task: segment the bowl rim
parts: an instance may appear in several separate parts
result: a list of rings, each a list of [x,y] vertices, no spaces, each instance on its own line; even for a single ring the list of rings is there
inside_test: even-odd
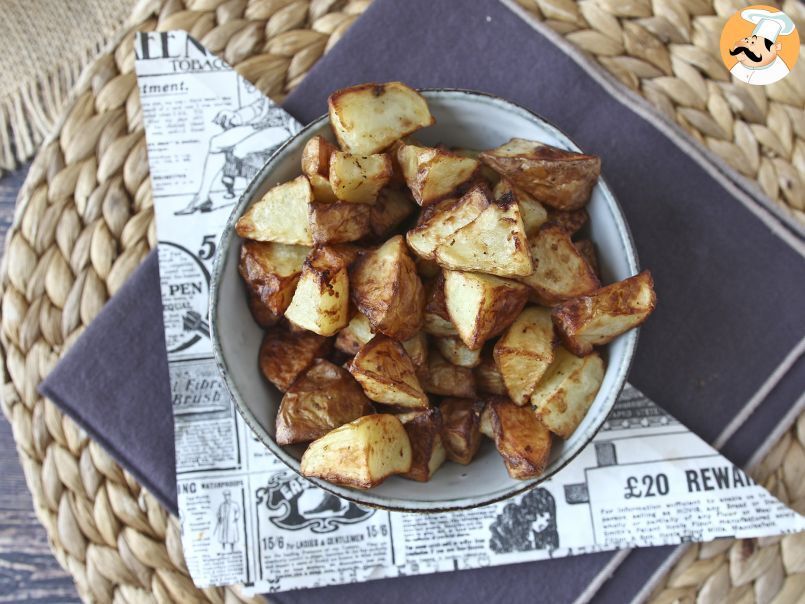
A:
[[[318,487],[338,497],[362,506],[393,512],[416,513],[442,513],[466,510],[490,505],[514,497],[532,489],[557,474],[587,448],[604,424],[624,386],[635,355],[640,329],[634,329],[624,334],[626,348],[616,372],[614,385],[600,404],[605,410],[604,419],[590,429],[587,437],[580,440],[560,464],[536,478],[486,495],[457,498],[446,503],[412,500],[410,506],[385,502],[383,497],[373,496],[371,489],[359,490],[334,484],[322,479],[303,476],[299,468],[299,462],[271,437],[242,398],[232,378],[222,351],[221,337],[215,317],[218,308],[219,286],[235,232],[235,224],[266,179],[275,161],[290,146],[329,119],[329,115],[325,113],[307,124],[280,145],[250,181],[234,206],[220,236],[211,274],[208,314],[215,363],[239,414],[261,442],[293,472]],[[581,152],[581,148],[563,130],[539,114],[517,103],[490,93],[468,89],[436,87],[416,89],[426,97],[437,98],[441,96],[474,97],[483,102],[501,105],[529,120],[538,122],[549,130],[571,150]],[[621,205],[601,175],[596,185],[601,187],[620,240],[624,245],[627,265],[633,274],[638,274],[640,265],[634,240]]]

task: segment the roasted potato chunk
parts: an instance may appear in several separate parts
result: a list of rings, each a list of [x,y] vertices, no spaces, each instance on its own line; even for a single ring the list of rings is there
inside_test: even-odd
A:
[[[441,432],[442,428],[441,415],[437,408],[431,408],[424,411],[411,412],[403,414],[397,416],[404,426],[410,440],[412,452],[412,462],[410,471],[401,475],[402,477],[422,482],[427,482],[446,459],[446,452],[442,441]]]
[[[554,359],[554,333],[550,310],[545,308],[530,307],[523,310],[514,322],[496,343],[494,349],[494,358],[507,389],[510,398],[517,405],[527,404],[534,389]]]
[[[367,318],[362,313],[356,313],[345,328],[340,330],[335,341],[335,347],[346,354],[352,356],[358,353],[361,347],[371,340],[375,335]],[[415,336],[401,343],[406,352],[415,366],[422,366],[427,360],[428,353],[427,344],[427,338],[424,333],[418,332]]]
[[[347,270],[347,254],[330,247],[321,247],[313,250],[304,262],[302,273],[292,300],[285,313],[286,318],[295,325],[323,336],[331,336],[348,324],[349,298],[349,282]]]
[[[420,384],[412,361],[400,343],[379,333],[358,351],[348,368],[370,399],[377,402],[404,408],[422,409],[429,407],[429,401]]]
[[[513,194],[509,192],[496,200],[480,213],[477,218],[452,234],[448,239],[437,245],[434,251],[435,260],[442,266],[454,270],[464,270],[481,272],[504,277],[527,276],[535,271],[518,205]]]
[[[508,396],[508,392],[504,381],[491,352],[483,351],[479,365],[474,368],[474,376],[478,392],[488,394]]]
[[[582,229],[589,219],[589,215],[586,209],[583,208],[571,211],[551,210],[548,214],[547,221],[560,226],[572,236]]]
[[[445,359],[450,363],[461,367],[472,368],[477,366],[481,360],[481,350],[471,350],[456,336],[444,336],[432,338],[436,347]]]
[[[300,176],[290,181],[276,186],[270,190],[247,210],[236,223],[236,231],[239,236],[248,239],[309,246],[314,243],[308,223],[308,206],[313,200],[313,193],[307,177]]]
[[[603,381],[605,369],[603,359],[595,352],[583,357],[577,357],[560,346],[556,351],[554,361],[533,393],[530,400],[537,416],[550,431],[565,439],[571,436],[583,419],[592,404]]]
[[[268,324],[273,324],[284,312],[290,302],[297,284],[304,260],[310,250],[308,247],[265,242],[245,241],[241,248],[239,271],[251,296],[256,298],[255,303],[268,312],[271,319]],[[265,315],[257,315],[258,323],[264,326]]]
[[[537,142],[515,138],[498,148],[480,153],[481,160],[517,186],[533,196],[542,203],[561,210],[573,210],[583,207],[589,200],[600,173],[600,157],[564,150]]]
[[[309,227],[315,244],[319,245],[331,243],[344,243],[356,241],[365,237],[370,233],[370,222],[371,208],[362,204],[343,202],[314,202],[309,205]]]
[[[477,185],[468,191],[464,196],[457,200],[452,199],[444,201],[429,207],[427,211],[423,212],[420,220],[417,225],[406,234],[406,239],[409,246],[420,258],[431,260],[435,259],[435,251],[437,247],[446,241],[457,231],[477,218],[482,211],[490,205],[490,195],[487,187],[483,185]]]
[[[419,205],[425,207],[448,196],[473,177],[481,163],[477,159],[462,157],[444,149],[418,146],[410,144],[405,144],[397,148],[397,160],[406,182],[414,198]]]
[[[398,190],[386,187],[378,194],[376,202],[371,206],[370,223],[371,234],[377,239],[382,240],[392,235],[394,230],[409,218],[414,212],[417,206],[407,194]]]
[[[334,133],[343,150],[358,155],[367,155],[381,152],[395,141],[435,122],[424,99],[419,93],[400,82],[390,82],[385,84],[369,83],[342,89],[335,92],[328,97],[329,116]]]
[[[404,239],[397,235],[375,250],[365,254],[356,261],[352,267],[350,273],[353,300],[360,312],[367,316],[374,331],[379,332],[401,341],[411,338],[420,330],[423,320],[425,301],[424,288],[416,272],[416,266],[408,254]]]
[[[579,252],[585,259],[595,274],[600,280],[600,269],[595,244],[588,239],[573,242]]]
[[[528,297],[528,288],[520,283],[486,274],[445,270],[444,275],[445,304],[450,318],[464,344],[472,350],[480,349],[487,340],[499,334],[511,324],[524,307]]]
[[[441,402],[439,409],[442,417],[442,439],[446,452],[447,459],[463,465],[469,464],[479,449],[481,441],[480,424],[480,416],[483,409],[483,403],[472,399],[464,398],[447,398]]]
[[[335,146],[321,136],[314,136],[308,140],[303,149],[301,164],[302,172],[309,177],[316,175],[326,178],[329,177],[330,156],[337,150]]]
[[[534,235],[544,223],[548,222],[548,213],[543,206],[539,202],[526,192],[511,185],[509,181],[502,179],[496,185],[493,192],[495,199],[500,199],[509,192],[513,193],[519,207],[521,216],[523,223],[526,236],[530,237]]]
[[[600,283],[595,273],[579,250],[575,246],[567,232],[558,225],[546,224],[530,242],[530,251],[533,257],[538,259],[536,269],[532,275],[518,279],[533,289],[533,298],[542,305],[551,306],[568,299],[589,293],[600,287]]]
[[[521,407],[508,400],[496,397],[488,402],[487,406],[491,428],[496,446],[504,461],[507,471],[512,478],[522,480],[534,478],[542,474],[547,464],[551,448],[551,434],[529,407]]]
[[[400,420],[389,414],[366,415],[333,430],[310,444],[301,459],[300,470],[303,476],[319,478],[349,487],[366,489],[379,485],[390,475],[410,472],[412,462],[412,452],[409,438]]]
[[[643,271],[637,275],[597,290],[589,294],[569,300],[554,308],[552,312],[554,324],[566,347],[576,355],[582,356],[590,353],[595,345],[606,344],[625,332],[642,324],[653,311],[656,305],[656,295],[653,288],[653,280],[650,271]]]
[[[373,412],[372,406],[359,385],[346,370],[326,360],[318,359],[304,374],[292,384],[281,400],[276,419],[276,442],[281,445],[285,445],[312,441],[323,436],[332,430],[365,415]]]
[[[436,350],[431,350],[428,355],[427,366],[420,368],[417,373],[421,384],[425,392],[437,395],[459,397],[475,397],[475,383],[473,374],[471,369],[451,364]]]
[[[312,189],[315,202],[322,203],[333,203],[338,202],[338,199],[333,191],[330,181],[325,177],[318,174],[313,174],[308,177]]]
[[[388,182],[392,173],[391,159],[385,154],[375,154],[362,156],[336,151],[330,156],[329,178],[332,189],[337,198],[342,201],[359,204],[374,204],[379,192]]]
[[[440,268],[438,275],[426,286],[426,303],[424,317],[423,330],[430,335],[449,337],[459,335],[451,320],[447,310],[444,293],[444,279]]]
[[[313,362],[317,358],[326,356],[331,349],[331,340],[307,331],[293,332],[280,328],[274,328],[266,331],[262,341],[259,353],[259,365],[264,377],[281,391],[286,391],[293,383]]]

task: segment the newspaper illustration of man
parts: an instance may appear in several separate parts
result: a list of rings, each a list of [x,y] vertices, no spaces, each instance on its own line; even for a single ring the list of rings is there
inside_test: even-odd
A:
[[[234,551],[235,544],[239,542],[240,536],[239,525],[241,517],[241,510],[239,505],[231,500],[231,495],[230,491],[224,491],[224,500],[219,506],[216,513],[216,523],[213,532],[213,536],[220,542],[222,551],[226,553],[228,545],[230,551]]]
[[[505,505],[501,513],[490,527],[491,534],[490,547],[495,553],[505,553],[534,550],[553,550],[559,547],[559,540],[556,519],[556,506],[555,499],[547,489],[537,488],[524,495],[519,504],[511,503]]]
[[[246,90],[244,96],[257,98],[235,110],[222,110],[211,120],[223,130],[211,137],[203,168],[200,187],[187,206],[175,212],[178,216],[212,211],[229,204],[214,204],[213,197],[223,187],[223,200],[229,200],[235,198],[235,178],[251,179],[268,159],[275,149],[289,137],[289,116],[249,84],[245,83]]]

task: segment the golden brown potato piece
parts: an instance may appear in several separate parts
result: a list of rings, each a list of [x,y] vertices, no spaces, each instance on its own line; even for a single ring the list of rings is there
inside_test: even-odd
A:
[[[601,356],[594,352],[584,357],[577,357],[562,347],[558,347],[554,361],[531,396],[531,403],[534,407],[537,416],[550,431],[565,439],[571,436],[583,419],[594,400],[603,380],[605,369]]]
[[[569,300],[554,308],[552,314],[554,324],[566,347],[578,356],[589,354],[593,350],[593,346],[606,344],[621,334],[643,323],[656,307],[656,295],[653,288],[653,281],[650,271],[646,270],[637,275],[597,290],[587,295]]]
[[[419,205],[425,207],[448,196],[473,177],[481,163],[477,159],[462,157],[443,149],[406,144],[397,148],[397,160],[406,182],[414,198]]]
[[[436,347],[442,355],[449,363],[462,367],[472,368],[477,366],[481,360],[481,350],[471,350],[456,336],[444,336],[432,338]]]
[[[583,207],[589,200],[600,173],[601,162],[599,157],[564,150],[537,142],[515,138],[500,147],[484,152],[480,156],[481,160],[490,166],[517,186],[533,196],[542,203],[561,210],[573,210]]]
[[[329,116],[333,130],[343,150],[353,154],[366,155],[381,152],[398,139],[408,135],[421,128],[431,125],[435,121],[431,115],[424,97],[414,90],[400,82],[370,83],[354,86],[336,91],[328,97]]]
[[[307,177],[300,176],[290,181],[279,185],[271,189],[245,212],[237,222],[236,231],[240,237],[253,240],[312,246],[313,240],[308,223],[308,206],[313,200],[313,193]]]
[[[450,318],[464,344],[472,350],[480,349],[487,340],[499,334],[511,324],[524,307],[529,294],[528,287],[518,282],[479,273],[444,270],[445,303]]]
[[[434,258],[441,266],[454,270],[466,270],[486,273],[504,277],[527,276],[535,271],[518,205],[512,192],[508,192],[491,204],[479,214],[477,218],[450,235],[448,239],[437,245],[434,251]]]
[[[529,307],[522,311],[514,322],[496,343],[494,349],[494,358],[505,384],[510,398],[517,405],[527,404],[534,389],[552,362],[554,355],[554,333],[550,310],[545,308]]]
[[[530,407],[521,407],[508,400],[496,397],[488,402],[487,406],[491,428],[497,448],[503,459],[509,475],[515,479],[525,480],[537,477],[542,474],[547,464],[551,448],[551,433],[538,419]]]
[[[411,412],[403,414],[397,416],[405,428],[410,440],[412,452],[412,462],[410,471],[402,475],[402,477],[426,483],[447,458],[441,435],[442,424],[440,411],[434,407],[424,411]]]
[[[543,226],[538,233],[530,242],[530,251],[534,258],[538,259],[536,269],[532,275],[519,279],[533,289],[533,298],[541,304],[551,306],[568,299],[589,293],[600,287],[600,283],[593,270],[571,240],[570,235],[560,226],[549,223]]]
[[[335,146],[321,136],[316,135],[310,138],[305,145],[303,149],[301,162],[302,172],[309,177],[316,175],[326,178],[329,177],[330,156],[337,150]]]
[[[245,241],[241,248],[239,271],[251,295],[258,299],[255,302],[268,311],[275,320],[284,313],[293,295],[304,260],[311,249],[304,246],[289,245],[267,242]]]
[[[429,407],[429,400],[418,380],[414,364],[400,343],[382,334],[378,334],[360,349],[348,368],[370,399],[377,402],[404,408],[421,409]]]
[[[491,351],[484,351],[481,356],[481,360],[478,366],[474,368],[474,375],[478,392],[483,393],[497,395],[508,396],[508,392],[505,385],[503,378],[495,362]]]
[[[367,318],[362,313],[356,313],[345,328],[340,330],[335,341],[335,347],[346,354],[352,356],[358,353],[361,347],[371,340],[375,335]],[[428,351],[426,334],[419,332],[411,338],[402,342],[403,347],[415,366],[419,367],[427,361]]]
[[[480,416],[483,409],[483,403],[472,399],[464,398],[447,398],[441,402],[439,409],[442,417],[442,439],[448,460],[465,465],[469,464],[479,449],[481,441],[480,424]]]
[[[583,208],[570,211],[552,210],[548,213],[547,221],[558,225],[568,232],[571,236],[577,233],[589,221],[589,215],[586,209]]]
[[[307,331],[293,332],[280,328],[274,328],[266,331],[262,341],[259,353],[259,365],[264,377],[282,391],[286,391],[291,385],[313,362],[317,358],[326,356],[331,349],[331,340]]]
[[[309,205],[309,227],[316,245],[331,243],[345,243],[355,241],[367,236],[370,232],[370,222],[371,208],[365,205],[346,202],[314,202]]]
[[[435,259],[435,251],[438,246],[446,241],[457,231],[477,218],[482,211],[490,205],[490,194],[486,185],[477,185],[470,189],[464,196],[457,200],[449,199],[429,207],[422,215],[417,225],[407,233],[406,238],[409,247],[421,258],[431,260]]]
[[[313,174],[308,177],[312,189],[315,202],[322,203],[334,203],[339,201],[332,189],[329,179],[318,174]]]
[[[302,376],[293,383],[282,398],[276,419],[276,443],[283,445],[312,441],[323,436],[335,428],[373,412],[372,406],[359,385],[346,370],[326,360],[318,359]]]
[[[364,416],[333,430],[310,444],[301,459],[300,470],[303,476],[320,478],[336,484],[365,489],[380,485],[388,476],[410,472],[412,462],[412,452],[409,438],[400,420],[389,414],[375,414]]]
[[[597,252],[596,251],[595,245],[589,238],[584,240],[577,241],[573,243],[587,262],[600,281],[600,269]]]
[[[361,204],[374,204],[379,191],[388,183],[392,173],[391,159],[385,154],[374,154],[363,156],[336,151],[330,156],[329,178],[332,189],[337,198],[345,202]]]
[[[416,272],[416,266],[408,254],[405,242],[401,235],[397,235],[375,250],[365,254],[356,261],[350,271],[350,280],[353,300],[360,312],[367,316],[374,331],[379,332],[401,341],[411,338],[422,328],[425,302],[424,288]]]
[[[382,240],[388,238],[393,232],[398,227],[412,215],[417,207],[411,198],[404,192],[387,187],[378,194],[376,202],[371,206],[370,223],[371,234],[377,239]]]
[[[425,392],[437,395],[459,397],[474,397],[476,392],[474,377],[471,369],[451,364],[436,350],[431,350],[428,355],[427,366],[420,368],[417,372],[420,382]]]
[[[348,324],[349,298],[349,282],[347,268],[349,255],[331,247],[321,247],[313,250],[304,262],[302,273],[292,300],[285,313],[286,318],[297,326],[324,336],[331,336]]]
[[[525,231],[527,237],[533,236],[544,223],[548,221],[548,213],[543,206],[539,202],[526,192],[511,185],[509,181],[502,179],[496,185],[493,192],[495,199],[499,199],[509,192],[513,193],[518,204]]]
[[[449,316],[446,305],[444,293],[444,279],[440,268],[438,275],[432,281],[427,284],[426,291],[426,303],[424,317],[423,330],[430,335],[447,337],[459,335]]]
[[[260,297],[251,292],[247,292],[247,302],[252,316],[255,322],[260,326],[265,328],[273,326],[279,321],[280,317],[271,310],[263,301]]]

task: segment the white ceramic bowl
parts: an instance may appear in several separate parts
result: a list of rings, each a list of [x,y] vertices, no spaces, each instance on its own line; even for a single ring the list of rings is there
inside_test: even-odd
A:
[[[244,288],[237,269],[241,242],[234,229],[235,222],[247,208],[270,188],[299,175],[302,149],[307,140],[314,135],[322,135],[333,141],[327,116],[321,116],[280,147],[256,176],[232,212],[222,236],[212,278],[210,308],[210,319],[214,349],[220,371],[241,414],[260,440],[297,474],[302,450],[300,446],[282,447],[275,443],[275,416],[282,395],[261,376],[257,361],[263,330],[256,325],[249,312]],[[354,503],[398,511],[440,512],[470,508],[492,503],[528,490],[553,475],[572,459],[589,442],[605,420],[624,384],[637,342],[637,330],[632,330],[609,344],[604,351],[607,368],[600,391],[581,425],[567,441],[556,440],[547,469],[541,477],[527,482],[511,479],[492,443],[487,438],[473,462],[466,467],[447,461],[429,482],[423,483],[392,477],[374,489],[360,490],[339,486],[317,479],[310,479],[318,486]],[[497,97],[470,91],[438,89],[422,91],[437,122],[414,135],[425,143],[483,149],[496,147],[515,137],[537,140],[566,149],[579,150],[577,146],[558,129],[530,111]],[[587,233],[597,245],[604,284],[623,279],[638,273],[638,263],[632,239],[621,209],[602,178],[594,189],[588,208],[590,219]]]

